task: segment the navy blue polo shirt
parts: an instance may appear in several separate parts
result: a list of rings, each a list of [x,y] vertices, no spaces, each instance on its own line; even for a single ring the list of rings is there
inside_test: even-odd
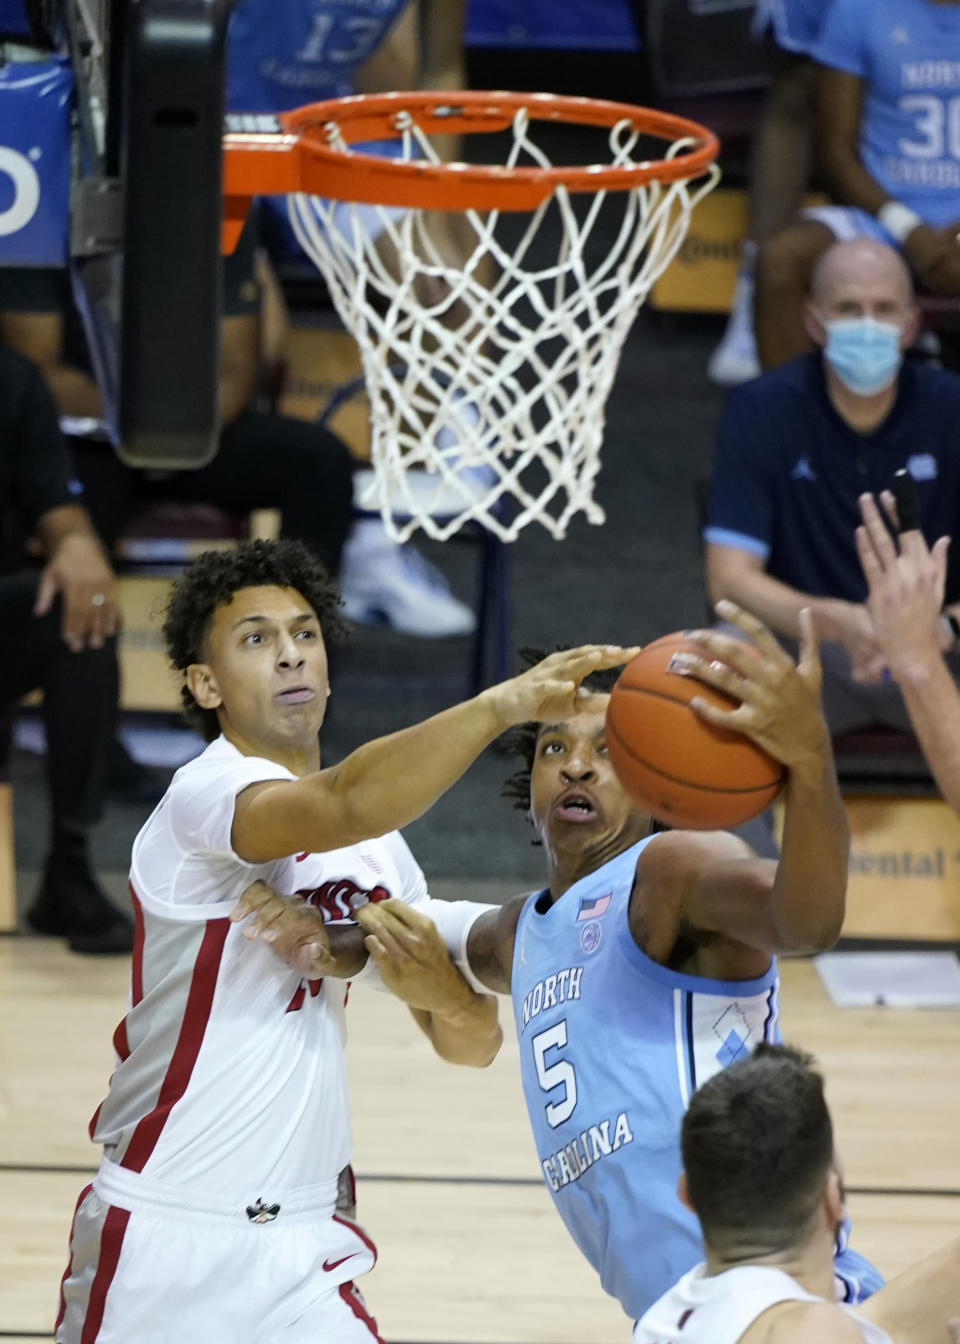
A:
[[[855,545],[855,529],[859,522],[858,495],[888,488],[894,471],[906,466],[916,483],[920,525],[928,543],[954,532],[960,513],[960,376],[908,361],[901,370],[896,401],[884,422],[870,434],[860,434],[845,423],[829,401],[820,351],[792,360],[733,391],[720,422],[705,541],[739,548],[761,557],[769,575],[810,595],[864,602],[867,590]]]

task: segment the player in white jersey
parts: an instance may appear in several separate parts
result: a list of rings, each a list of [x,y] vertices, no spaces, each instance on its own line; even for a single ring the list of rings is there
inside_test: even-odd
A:
[[[678,1194],[700,1220],[707,1259],[690,1271],[646,1312],[634,1330],[634,1344],[889,1344],[946,1344],[949,1319],[954,1340],[960,1303],[960,1238],[921,1262],[855,1308],[836,1305],[832,1299],[834,1242],[845,1216],[843,1182],[822,1082],[809,1057],[785,1046],[763,1044],[750,1056],[707,1081],[692,1099],[682,1125],[681,1143],[684,1166]]]
[[[524,1088],[544,1176],[558,1210],[581,1249],[634,1320],[703,1253],[696,1221],[675,1197],[680,1158],[677,1140],[682,1112],[695,1086],[762,1040],[777,1039],[778,979],[773,954],[830,946],[842,924],[847,868],[847,828],[819,703],[819,665],[808,612],[799,668],[757,620],[724,603],[722,614],[755,640],[756,652],[717,630],[694,635],[704,655],[687,666],[700,677],[743,700],[740,708],[718,719],[746,732],[790,768],[781,862],[758,859],[738,837],[720,832],[679,831],[650,837],[651,819],[628,797],[612,770],[604,742],[605,694],[590,696],[575,716],[525,728],[518,745],[527,766],[511,790],[545,844],[548,888],[480,916],[466,937],[470,969],[487,987],[513,995]],[[837,1259],[838,1291],[855,1299],[879,1284],[879,1275],[845,1247]],[[392,902],[361,907],[355,915],[371,939],[404,938]],[[371,950],[386,977],[390,956],[374,945]],[[291,909],[292,925],[304,917]]]
[[[350,1160],[349,1113],[342,1047],[343,978],[360,972],[366,956],[355,926],[313,938],[317,976],[307,981],[229,918],[241,893],[256,880],[334,908],[355,896],[422,898],[420,874],[398,837],[374,840],[421,814],[504,728],[532,714],[570,712],[584,674],[622,659],[624,650],[581,649],[399,733],[367,744],[332,769],[320,770],[318,735],[329,691],[324,636],[336,629],[336,595],[322,569],[298,542],[255,543],[198,558],[175,584],[164,630],[168,650],[211,745],[181,770],[134,843],[131,872],[136,928],[129,1011],[115,1034],[116,1070],[90,1131],[105,1150],[99,1173],[78,1201],[56,1332],[61,1344],[143,1344],[202,1339],[212,1344],[344,1344],[380,1338],[352,1282],[374,1264],[375,1248],[357,1226],[334,1215],[338,1174]],[[478,1065],[489,1061],[500,1043],[495,1004],[450,969],[442,991],[420,1016],[440,1054]]]

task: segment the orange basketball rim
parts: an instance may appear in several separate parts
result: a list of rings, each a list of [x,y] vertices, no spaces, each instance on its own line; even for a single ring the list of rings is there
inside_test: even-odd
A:
[[[250,118],[257,129],[228,132],[224,139],[224,242],[232,250],[254,196],[300,192],[359,203],[453,211],[533,211],[561,185],[572,193],[625,191],[648,184],[696,179],[708,171],[719,153],[718,137],[700,124],[676,115],[612,101],[546,94],[464,91],[358,95],[316,103],[277,115],[278,132],[263,132],[261,118]],[[521,166],[397,160],[349,150],[355,144],[401,137],[414,123],[426,137],[502,131],[513,125],[519,112],[536,121],[614,128],[664,141],[665,156],[636,163],[598,163],[575,166]]]

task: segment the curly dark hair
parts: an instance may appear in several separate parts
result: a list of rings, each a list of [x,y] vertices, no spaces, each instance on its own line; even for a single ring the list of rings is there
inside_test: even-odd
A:
[[[326,570],[302,542],[291,540],[270,541],[256,540],[244,542],[234,549],[205,551],[187,566],[174,584],[164,613],[163,636],[172,666],[183,674],[190,665],[203,660],[203,646],[215,610],[244,588],[271,586],[296,589],[316,614],[327,644],[341,638],[347,626],[339,614],[340,597]],[[200,708],[184,681],[181,687],[182,710],[189,723],[200,731],[207,741],[213,741],[220,732],[217,712]]]
[[[505,750],[510,754],[520,757],[523,763],[522,768],[506,779],[501,788],[501,797],[512,799],[514,808],[528,815],[531,805],[531,777],[541,725],[536,720],[516,726],[504,739]],[[611,692],[622,670],[620,667],[593,672],[581,683],[586,690],[604,694]],[[535,666],[549,655],[546,650],[523,646],[518,653],[524,669]],[[658,819],[651,818],[650,829],[652,833],[664,831],[670,828]],[[557,652],[573,646],[560,645]],[[537,846],[541,843],[537,838],[531,842]]]
[[[503,783],[500,796],[512,799],[515,809],[528,813],[531,803],[531,774],[536,752],[536,745],[541,726],[538,722],[532,721],[514,727],[505,738],[505,746],[509,754],[520,757],[524,766]],[[591,673],[582,684],[585,689],[599,693],[610,693],[622,669],[614,668]],[[523,670],[537,665],[548,656],[548,651],[531,647],[520,647],[519,654]],[[573,646],[563,645],[556,648],[558,652]]]

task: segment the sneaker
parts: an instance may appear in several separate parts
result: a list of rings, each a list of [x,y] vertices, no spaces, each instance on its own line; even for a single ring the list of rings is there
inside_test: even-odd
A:
[[[711,381],[721,386],[734,387],[757,377],[761,372],[753,324],[754,277],[752,261],[745,259],[738,276],[728,323],[720,343],[709,360],[707,372]]]
[[[64,937],[72,951],[93,954],[113,954],[128,953],[133,949],[134,931],[131,919],[115,907],[83,865],[70,868],[51,858],[33,904],[26,914],[27,923],[33,931],[47,936]]]
[[[401,546],[389,539],[379,519],[364,519],[355,524],[345,546],[340,577],[340,587],[345,615],[353,622],[385,624],[400,632],[421,637],[442,637],[471,634],[477,625],[473,610],[453,595],[443,575],[410,545]]]

